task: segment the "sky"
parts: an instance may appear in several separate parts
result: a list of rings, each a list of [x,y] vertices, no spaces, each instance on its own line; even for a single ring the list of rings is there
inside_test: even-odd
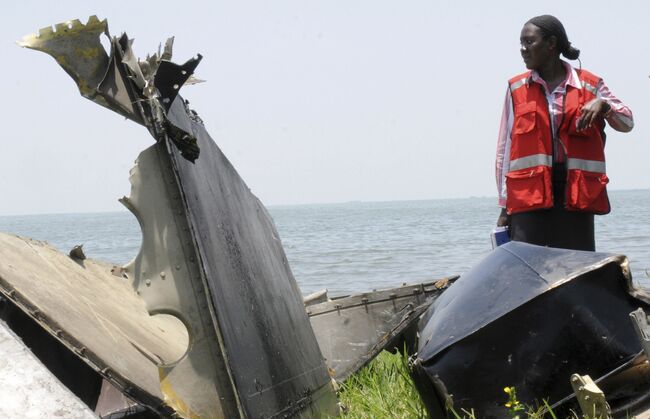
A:
[[[116,199],[129,194],[128,173],[139,153],[153,143],[146,129],[81,97],[69,76],[46,54],[18,47],[14,41],[43,27],[76,18],[85,21],[90,14],[107,19],[112,36],[127,32],[139,57],[155,51],[166,38],[175,35],[174,62],[182,63],[199,52],[204,57],[195,74],[208,82],[183,88],[181,93],[204,120],[207,129],[251,189],[267,205],[480,197],[495,197],[494,156],[507,79],[525,70],[519,52],[519,33],[526,20],[535,15],[551,13],[561,19],[574,46],[580,49],[583,67],[603,77],[613,93],[632,108],[637,126],[629,135],[608,130],[607,152],[610,189],[650,189],[650,178],[647,171],[650,154],[649,129],[650,54],[648,50],[650,5],[646,0],[619,2],[593,0],[588,7],[578,1],[368,1],[306,0],[178,2],[116,1],[39,1],[23,0],[3,3],[3,23],[0,29],[3,89],[0,164],[0,215],[111,211],[123,209]]]

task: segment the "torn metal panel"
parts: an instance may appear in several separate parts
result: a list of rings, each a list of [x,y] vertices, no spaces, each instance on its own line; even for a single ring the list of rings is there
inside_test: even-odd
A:
[[[173,166],[186,208],[186,213],[199,255],[234,380],[240,399],[250,417],[281,415],[299,415],[303,410],[314,416],[319,412],[332,412],[336,402],[318,344],[305,312],[300,291],[291,271],[279,237],[268,212],[243,182],[230,163],[210,138],[201,124],[193,120],[181,98],[177,97],[170,110],[170,122],[184,131],[194,133],[202,155],[193,163],[182,157],[174,146],[168,147],[170,160]]]
[[[157,362],[158,389],[147,387],[148,396],[155,398],[162,393],[165,405],[184,417],[311,417],[338,413],[336,398],[317,342],[302,304],[300,292],[291,272],[275,227],[265,208],[251,192],[208,134],[198,116],[177,93],[180,87],[191,75],[201,59],[200,55],[181,66],[171,63],[171,40],[163,51],[136,63],[129,37],[112,38],[109,59],[99,53],[97,62],[78,60],[77,47],[90,50],[98,43],[99,27],[107,32],[106,24],[92,18],[86,27],[77,21],[59,27],[69,30],[45,31],[24,39],[21,45],[43,51],[57,59],[75,80],[84,96],[146,126],[157,143],[141,154],[131,176],[133,188],[130,196],[122,201],[137,217],[143,231],[143,245],[139,254],[123,271],[146,302],[148,312],[170,314],[180,319],[188,329],[190,345],[184,355],[170,361],[165,358]],[[144,345],[141,352],[149,353],[149,346]],[[151,379],[149,371],[141,373]],[[104,78],[94,77],[103,72]]]
[[[413,349],[415,340],[415,326],[419,317],[429,306],[457,277],[415,285],[406,285],[396,288],[346,296],[323,302],[308,304],[307,311],[318,342],[331,374],[337,381],[343,381],[374,358],[384,349],[392,350],[396,349],[401,350],[404,343]],[[320,294],[312,296],[311,300],[322,298]]]
[[[101,21],[95,16],[91,16],[86,24],[82,24],[78,19],[55,25],[54,29],[50,26],[41,29],[38,33],[25,36],[18,44],[21,46],[45,52],[51,55],[72,78],[77,84],[82,95],[94,101],[97,93],[97,87],[105,77],[109,61],[109,57],[100,42],[100,36],[104,33],[108,34],[108,28],[106,20]]]
[[[125,61],[125,56],[130,55],[130,48],[132,42],[125,34],[120,38],[114,38],[112,41],[112,47],[108,65],[106,71],[106,75],[96,87],[94,94],[90,99],[140,124],[144,123],[142,116],[139,110],[141,98],[136,94],[136,90],[131,88],[131,83],[138,84],[140,73],[134,72],[131,68]]]
[[[130,197],[120,200],[136,216],[142,231],[142,246],[137,256],[122,269],[122,274],[131,280],[133,286],[151,314],[167,314],[178,318],[190,331],[191,345],[185,354],[170,362],[160,363],[156,374],[165,402],[184,417],[235,417],[240,414],[237,397],[233,389],[229,371],[221,351],[219,340],[212,322],[208,298],[201,279],[201,272],[196,251],[192,244],[189,226],[184,216],[183,207],[167,157],[165,144],[159,143],[142,152],[131,170],[129,179],[132,186]]]
[[[414,379],[432,416],[445,414],[445,404],[452,400],[454,408],[474,408],[479,415],[503,416],[507,413],[499,400],[503,400],[502,387],[516,386],[518,399],[530,403],[546,399],[552,404],[573,395],[569,379],[572,373],[601,378],[632,361],[642,349],[627,315],[639,306],[648,308],[646,302],[634,298],[626,257],[606,254],[540,247],[512,241],[496,249],[438,298],[420,322],[420,339],[417,358],[414,364]]]
[[[170,413],[169,409],[165,408],[158,378],[158,365],[173,362],[183,356],[188,346],[187,331],[183,325],[157,316],[150,316],[143,301],[136,294],[128,281],[111,273],[112,266],[88,259],[82,261],[74,260],[43,242],[0,233],[0,291],[17,306],[29,315],[72,351],[105,376],[114,385],[131,397],[161,413]]]
[[[154,81],[154,85],[158,87],[161,102],[166,111],[168,111],[179,92],[181,86],[183,86],[192,75],[203,57],[199,53],[196,57],[190,59],[182,65],[178,65],[170,61],[162,60],[155,74]]]

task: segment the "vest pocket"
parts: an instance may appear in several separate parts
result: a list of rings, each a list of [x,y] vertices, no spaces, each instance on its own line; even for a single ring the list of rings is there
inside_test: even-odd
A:
[[[579,170],[569,170],[567,182],[567,208],[571,210],[590,212],[598,214],[607,214],[610,210],[610,206],[606,191],[606,186],[609,181],[608,177],[603,173],[596,173]]]
[[[529,102],[519,105],[515,110],[515,117],[513,129],[513,134],[524,134],[530,132],[535,129],[536,123],[536,111],[537,107],[536,102]]]
[[[509,172],[506,176],[507,198],[506,206],[509,214],[543,208],[548,208],[552,206],[552,196],[550,172],[550,168],[546,166],[538,166]]]

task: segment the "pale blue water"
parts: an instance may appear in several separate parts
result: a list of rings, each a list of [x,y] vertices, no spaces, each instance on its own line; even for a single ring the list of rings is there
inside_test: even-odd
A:
[[[332,295],[395,286],[405,282],[420,282],[465,272],[491,250],[489,235],[499,213],[493,198],[456,199],[289,206],[275,206],[269,208],[281,237],[294,274],[304,294],[327,287]],[[75,245],[83,243],[86,256],[118,264],[126,263],[137,254],[140,244],[140,232],[136,219],[126,211],[113,213],[40,215],[0,217],[0,230],[45,241],[66,252]],[[634,191],[613,191],[610,195],[613,211],[610,215],[596,217],[597,250],[628,255],[634,279],[648,284],[650,272],[650,190]]]

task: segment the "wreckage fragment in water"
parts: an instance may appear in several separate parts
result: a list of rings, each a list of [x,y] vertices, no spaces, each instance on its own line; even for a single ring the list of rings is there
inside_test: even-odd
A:
[[[405,285],[395,288],[327,299],[326,294],[316,295],[306,298],[307,311],[318,342],[331,374],[338,381],[344,381],[352,374],[365,365],[383,350],[402,350],[406,344],[407,350],[415,349],[417,321],[419,317],[457,277],[453,277],[416,285]]]
[[[165,51],[138,62],[131,49],[132,41],[126,35],[111,39],[111,53],[105,54],[98,37],[108,32],[107,23],[91,17],[86,26],[75,20],[24,38],[20,45],[51,54],[77,84],[82,95],[146,127],[157,142],[139,156],[131,175],[132,193],[121,201],[136,215],[143,231],[143,245],[137,257],[121,271],[141,296],[149,313],[174,315],[187,329],[190,341],[179,358],[161,356],[159,351],[170,342],[152,337],[140,339],[135,351],[149,361],[140,361],[142,372],[120,354],[125,348],[114,341],[102,342],[115,356],[90,357],[85,360],[126,393],[160,413],[203,418],[320,416],[337,413],[336,399],[326,367],[302,303],[302,299],[271,218],[205,130],[200,119],[177,92],[200,61],[200,55],[180,66],[171,63],[171,40],[166,44]],[[3,293],[18,289],[23,274],[11,268],[36,255],[15,254],[4,260]],[[60,328],[66,332],[60,339],[77,342],[87,348],[95,338],[76,328],[74,316]],[[87,260],[62,272],[70,281],[93,274]],[[53,305],[63,306],[72,300],[67,295],[53,294]],[[54,318],[58,307],[40,311],[45,318]],[[108,309],[94,312],[101,319],[112,319]],[[15,247],[26,246],[17,241]]]
[[[446,417],[446,406],[450,404],[458,411],[462,408],[474,409],[480,417],[503,417],[508,414],[503,404],[503,387],[514,386],[519,400],[533,404],[544,400],[557,405],[573,399],[570,377],[574,373],[591,376],[597,382],[621,368],[634,367],[641,348],[628,314],[639,307],[648,310],[647,300],[633,287],[626,257],[598,253],[540,247],[518,242],[511,242],[496,249],[438,298],[420,321],[420,338],[417,357],[414,362],[413,376],[431,417]]]

